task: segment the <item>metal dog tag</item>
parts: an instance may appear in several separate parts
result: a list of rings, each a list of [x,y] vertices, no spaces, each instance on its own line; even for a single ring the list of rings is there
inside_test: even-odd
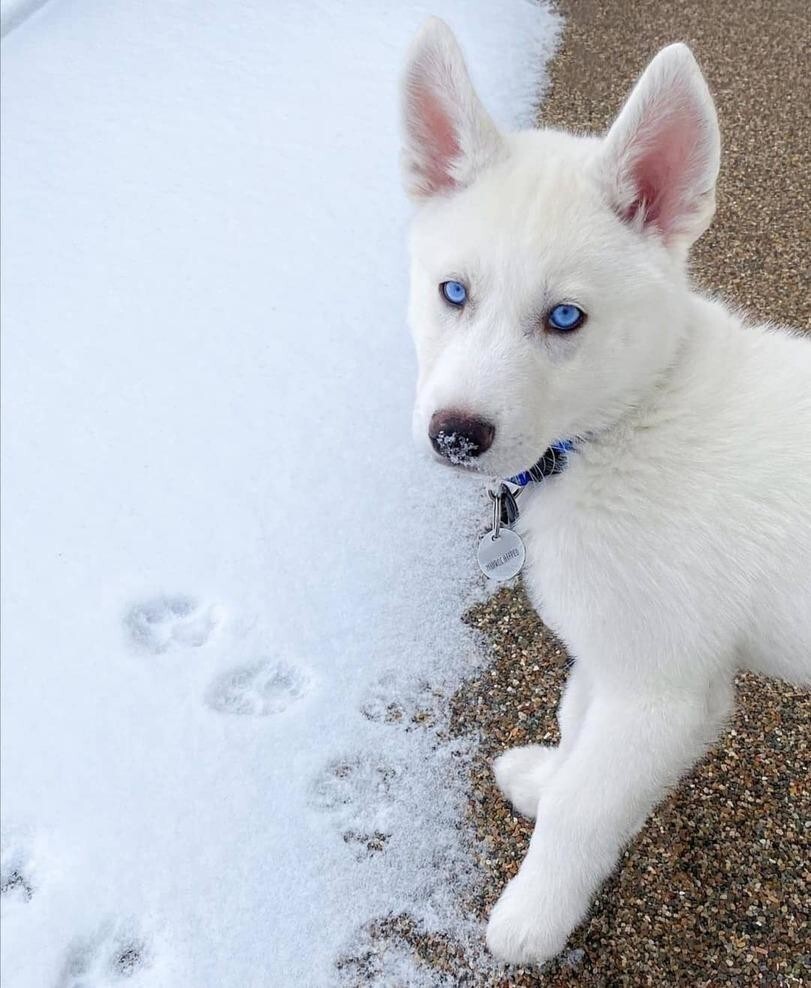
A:
[[[478,547],[477,558],[480,569],[490,579],[500,582],[510,580],[519,573],[525,560],[525,547],[519,536],[508,528],[502,527],[497,531],[491,531],[485,534]]]

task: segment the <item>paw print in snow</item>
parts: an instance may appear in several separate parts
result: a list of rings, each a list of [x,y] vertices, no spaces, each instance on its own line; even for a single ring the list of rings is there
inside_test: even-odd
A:
[[[21,870],[15,869],[0,877],[0,896],[5,897],[9,900],[15,900],[19,902],[25,902],[30,901],[33,896],[33,887]]]
[[[263,661],[233,668],[214,679],[208,690],[206,701],[211,709],[224,714],[263,716],[281,713],[307,693],[311,685],[310,677],[302,668],[279,661]]]
[[[155,597],[133,606],[125,617],[125,627],[131,643],[138,649],[155,654],[161,654],[173,648],[186,647],[201,647],[209,641],[222,619],[221,607],[215,606],[203,606],[194,598],[184,595],[166,595]]]
[[[313,808],[332,816],[341,832],[343,842],[353,849],[358,859],[371,857],[385,850],[391,837],[390,824],[394,806],[404,774],[402,766],[380,760],[376,755],[363,754],[331,762],[321,771],[312,784],[309,801]]]
[[[12,905],[16,906],[27,903],[33,898],[36,888],[34,874],[34,863],[33,844],[30,835],[15,829],[4,833],[0,845],[0,898],[4,909]]]
[[[419,727],[430,727],[435,724],[439,716],[440,707],[445,698],[445,693],[441,688],[433,686],[426,681],[404,676],[397,672],[390,672],[383,675],[369,690],[360,707],[361,714],[368,720],[379,723],[401,725],[406,731]]]
[[[370,833],[357,833],[349,829],[342,834],[343,842],[354,849],[356,860],[360,861],[374,856],[384,851],[392,835],[378,830]]]
[[[433,988],[456,988],[460,982],[454,977],[426,965],[412,945],[414,934],[423,935],[427,932],[408,915],[395,915],[372,920],[357,931],[343,953],[336,959],[337,983],[344,988],[355,988],[359,985],[384,985],[399,988],[406,986],[429,985]],[[449,934],[440,936],[460,959],[467,960],[464,948]],[[431,940],[431,933],[424,938]]]
[[[114,988],[124,981],[133,978],[150,966],[152,959],[151,949],[147,940],[133,923],[120,921],[106,923],[93,937],[74,939],[67,952],[58,988]]]

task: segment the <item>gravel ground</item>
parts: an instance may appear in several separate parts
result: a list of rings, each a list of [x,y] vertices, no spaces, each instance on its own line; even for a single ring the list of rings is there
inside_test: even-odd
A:
[[[379,932],[414,950],[441,983],[476,986],[735,986],[811,984],[811,693],[748,675],[738,678],[738,715],[716,748],[662,805],[624,855],[620,869],[603,889],[588,920],[573,935],[563,957],[540,972],[512,968],[496,971],[468,947],[412,929],[407,917],[388,919]],[[752,316],[808,327],[811,316],[808,270],[811,104],[807,53],[811,15],[805,0],[687,2],[564,0],[561,6],[567,20],[562,49],[552,67],[552,90],[541,112],[544,124],[578,130],[599,131],[609,124],[634,79],[659,47],[676,39],[691,43],[716,98],[725,143],[716,222],[693,252],[695,281],[744,307]],[[534,614],[520,587],[502,590],[466,617],[482,633],[493,659],[452,701],[451,732],[480,735],[483,743],[471,782],[470,818],[481,845],[482,885],[470,909],[484,917],[525,853],[532,825],[512,815],[492,782],[488,761],[505,748],[531,742],[556,743],[555,711],[566,670],[566,652]]]

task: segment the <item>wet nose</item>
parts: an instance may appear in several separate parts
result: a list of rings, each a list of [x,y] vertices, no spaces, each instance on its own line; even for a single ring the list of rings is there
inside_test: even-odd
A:
[[[492,444],[496,427],[484,419],[454,410],[441,410],[433,414],[429,424],[429,437],[436,452],[448,459],[453,463],[464,463],[486,452]]]

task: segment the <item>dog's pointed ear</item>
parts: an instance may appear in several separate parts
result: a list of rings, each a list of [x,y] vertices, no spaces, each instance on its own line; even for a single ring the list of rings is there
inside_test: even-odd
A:
[[[505,145],[494,123],[482,105],[472,86],[462,53],[450,28],[439,18],[430,18],[414,40],[408,55],[402,84],[403,180],[406,191],[414,199],[423,199],[465,187],[484,169],[506,153]]]
[[[720,161],[720,134],[712,97],[690,49],[685,44],[673,44],[661,50],[649,64],[605,138],[599,163],[612,205],[621,217],[641,230],[656,230],[668,246],[686,249],[709,227],[715,208],[715,187]]]

